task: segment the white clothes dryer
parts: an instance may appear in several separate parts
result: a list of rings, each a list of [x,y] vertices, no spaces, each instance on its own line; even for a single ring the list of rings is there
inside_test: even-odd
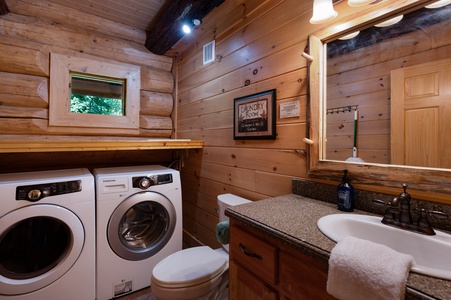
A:
[[[93,171],[96,183],[97,249],[97,300],[111,299],[150,286],[153,267],[160,261],[167,256],[182,249],[182,206],[180,176],[178,171],[160,166],[137,166],[135,167],[126,167],[97,169]]]
[[[95,201],[94,178],[87,169],[63,170],[20,173],[0,174],[0,299],[19,300],[68,299],[74,300],[85,299],[95,299]]]

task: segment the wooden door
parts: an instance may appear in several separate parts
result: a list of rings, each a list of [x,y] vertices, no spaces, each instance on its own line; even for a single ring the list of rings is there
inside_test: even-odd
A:
[[[451,58],[394,70],[391,73],[391,164],[445,168],[451,168]]]

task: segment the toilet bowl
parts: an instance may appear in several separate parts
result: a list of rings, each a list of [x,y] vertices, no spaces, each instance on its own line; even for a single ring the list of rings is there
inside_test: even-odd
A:
[[[187,300],[191,299],[208,300],[223,300],[228,299],[228,270],[229,266],[228,261],[228,245],[223,245],[223,248],[217,249],[213,249],[207,246],[202,246],[184,249],[170,255],[158,263],[153,270],[151,280],[151,290],[154,296],[161,300]],[[220,222],[228,220],[224,213],[227,207],[247,203],[251,201],[231,194],[223,194],[218,196],[219,218]]]

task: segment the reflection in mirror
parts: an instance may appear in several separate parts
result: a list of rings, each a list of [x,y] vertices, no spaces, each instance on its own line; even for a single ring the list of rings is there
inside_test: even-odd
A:
[[[124,116],[125,98],[125,79],[118,79],[101,76],[71,72],[71,90],[70,111],[71,113],[94,114],[116,116]]]
[[[323,148],[324,158],[328,160],[353,161],[362,160],[369,163],[404,165],[451,169],[451,72],[451,4],[446,6],[434,9],[423,8],[403,15],[395,24],[380,24],[363,29],[355,36],[328,42],[327,47],[327,101],[324,129],[325,135]]]

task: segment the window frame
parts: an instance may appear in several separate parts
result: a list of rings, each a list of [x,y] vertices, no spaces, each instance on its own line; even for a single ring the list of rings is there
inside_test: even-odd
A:
[[[97,128],[101,129],[108,128],[113,131],[128,129],[139,132],[140,93],[141,79],[139,66],[98,58],[82,55],[66,55],[58,53],[51,53],[50,70],[50,87],[49,110],[49,126],[78,127],[89,128],[90,131]],[[70,112],[71,96],[71,72],[73,72],[103,77],[108,77],[120,79],[125,79],[125,112],[124,116],[114,116],[94,114],[83,114]]]

